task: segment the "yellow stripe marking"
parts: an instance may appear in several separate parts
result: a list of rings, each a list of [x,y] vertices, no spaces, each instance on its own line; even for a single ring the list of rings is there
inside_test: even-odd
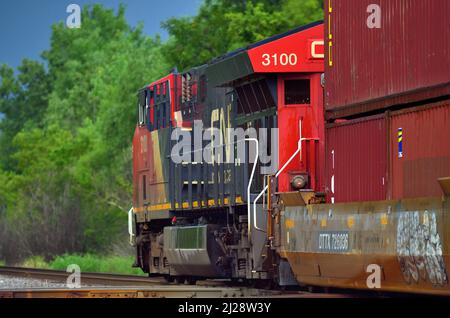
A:
[[[347,224],[349,228],[351,228],[354,226],[355,220],[354,222],[354,218],[353,216],[349,216],[347,219]]]
[[[386,213],[383,213],[381,217],[380,223],[383,225],[387,225],[388,223],[388,217]]]
[[[330,67],[333,66],[332,55],[332,42],[329,42],[329,65]]]
[[[170,210],[171,208],[171,204],[169,203],[163,203],[165,204],[150,205],[146,207],[141,207],[133,208],[134,213],[139,213],[147,211],[154,212],[152,211]],[[216,204],[215,199],[210,199],[212,200],[208,200],[208,206],[215,206]],[[182,204],[182,208],[185,209],[189,208],[189,202],[183,202]],[[244,202],[240,196],[236,198],[236,203],[240,204]],[[199,201],[193,201],[192,204],[194,208],[200,207],[199,206]],[[224,203],[225,205],[229,204],[230,200],[229,198],[224,198]],[[202,206],[205,207],[207,206],[205,202],[206,201],[201,201]],[[175,203],[175,207],[177,210],[180,206],[179,203]],[[221,204],[221,200],[218,200],[217,206]]]
[[[285,224],[286,228],[290,229],[293,228],[294,228],[295,224],[295,222],[291,219],[286,219]]]
[[[331,68],[333,66],[332,49],[333,46],[332,41],[333,35],[332,37],[331,26],[332,14],[333,10],[332,6],[332,2],[333,1],[329,0],[328,5],[328,13],[329,11],[328,18],[328,36],[329,42],[328,63]]]

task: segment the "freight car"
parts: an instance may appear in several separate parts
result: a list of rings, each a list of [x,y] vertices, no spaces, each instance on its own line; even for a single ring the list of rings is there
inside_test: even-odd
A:
[[[430,99],[437,99],[450,95],[450,39],[448,35],[450,30],[450,21],[447,16],[450,11],[450,1],[444,0],[325,0],[324,5],[326,49],[326,57],[325,70],[327,81],[325,100],[326,118],[331,119],[358,116],[394,106],[414,103]]]
[[[174,72],[140,90],[138,96],[138,121],[133,141],[133,207],[129,214],[129,226],[132,242],[136,247],[136,266],[151,275],[164,275],[168,280],[187,281],[209,277],[271,282],[281,286],[302,284],[315,286],[402,291],[450,295],[447,269],[450,265],[449,251],[450,173],[449,135],[448,102],[398,111],[395,101],[388,100],[394,107],[368,118],[365,111],[353,112],[351,117],[325,122],[323,99],[330,92],[328,75],[323,76],[325,50],[329,56],[329,44],[323,40],[324,26],[319,22],[290,31],[220,57],[207,64],[182,73]],[[410,177],[422,179],[423,187],[409,187]],[[432,116],[438,120],[435,124],[424,125],[416,123]],[[439,167],[436,171],[434,159],[439,160]],[[428,144],[437,139],[437,146]],[[426,147],[414,149],[424,143]]]

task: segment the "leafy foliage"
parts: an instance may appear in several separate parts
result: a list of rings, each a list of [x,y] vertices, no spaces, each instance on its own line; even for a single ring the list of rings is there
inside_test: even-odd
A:
[[[117,12],[95,5],[84,8],[82,28],[69,30],[61,23],[53,26],[50,47],[42,55],[48,66],[36,61],[24,60],[16,74],[8,65],[0,65],[0,113],[5,114],[0,123],[0,257],[10,263],[34,255],[42,255],[46,261],[65,253],[95,253],[104,251],[126,234],[127,211],[131,200],[131,142],[135,125],[137,89],[168,73],[175,65],[182,69],[202,64],[219,55],[299,25],[322,18],[322,0],[205,0],[196,16],[185,18],[172,18],[163,23],[171,36],[165,44],[157,37],[151,38],[143,34],[141,26],[131,29],[125,18],[125,9],[121,6]]]
[[[82,255],[72,255],[66,254],[55,258],[48,266],[52,269],[59,270],[66,270],[68,265],[73,264],[77,264],[80,268],[82,272],[89,272],[114,273],[134,275],[146,275],[141,270],[130,266],[133,262],[133,257],[115,256],[99,256],[90,254]]]
[[[323,0],[205,0],[197,16],[186,18],[172,18],[163,23],[163,27],[167,29],[171,37],[164,48],[165,55],[169,63],[183,69],[203,64],[216,57],[224,54],[229,51],[245,46],[276,34],[281,33],[298,26],[323,19]]]
[[[16,134],[26,127],[42,127],[42,122],[48,103],[48,95],[50,91],[50,81],[43,65],[38,62],[25,59],[18,69],[19,73],[18,78],[14,77],[14,70],[6,65],[0,66],[0,78],[2,79],[0,87],[0,113],[4,114],[5,118],[0,121],[0,147],[2,155],[0,158],[0,167],[10,171],[15,169],[14,161],[10,157],[15,150],[12,144],[12,140]],[[31,114],[29,109],[33,109]]]
[[[20,258],[34,254],[43,255],[47,258],[70,251],[83,252],[102,250],[126,230],[126,212],[129,208],[131,193],[131,142],[135,121],[135,97],[137,89],[169,71],[163,58],[159,39],[152,39],[143,35],[141,26],[133,30],[126,22],[122,6],[117,13],[97,5],[85,9],[83,13],[83,27],[79,29],[68,29],[62,24],[54,25],[50,49],[42,54],[48,63],[48,73],[40,63],[25,60],[20,68],[18,78],[14,77],[12,69],[6,66],[1,67],[0,110],[5,116],[1,123],[1,160],[3,168],[0,172],[0,202],[3,207],[0,211],[2,230],[0,238],[7,237],[16,248],[0,250],[8,258]]]
[[[129,265],[133,263],[133,257],[128,256],[104,255],[106,256],[89,254],[82,255],[72,254],[65,254],[56,257],[50,261],[46,261],[45,258],[39,255],[29,257],[18,264],[20,267],[31,268],[49,269],[66,271],[67,267],[70,265],[75,264],[79,266],[82,272],[101,273],[115,273],[133,275],[146,275],[139,269],[133,268]],[[0,261],[0,266],[4,266],[6,264],[2,261]]]

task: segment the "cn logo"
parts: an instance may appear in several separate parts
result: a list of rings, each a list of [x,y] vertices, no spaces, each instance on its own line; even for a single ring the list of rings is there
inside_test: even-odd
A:
[[[375,4],[370,4],[367,8],[367,13],[371,13],[370,14],[367,19],[367,26],[369,29],[380,28],[381,28],[381,8],[379,5]]]
[[[323,59],[324,57],[324,41],[322,40],[315,40],[311,42],[311,58],[316,59]]]

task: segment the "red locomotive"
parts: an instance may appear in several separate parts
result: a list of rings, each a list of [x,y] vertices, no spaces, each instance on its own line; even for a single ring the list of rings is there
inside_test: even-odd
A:
[[[274,282],[281,286],[298,284],[335,287],[450,294],[447,271],[450,261],[448,256],[450,193],[450,104],[446,96],[414,104],[382,103],[367,110],[356,112],[349,96],[346,107],[324,107],[324,100],[332,102],[328,89],[328,72],[332,73],[331,52],[338,47],[338,38],[330,36],[332,22],[325,29],[322,22],[313,23],[224,55],[207,64],[182,73],[174,72],[140,90],[138,96],[138,122],[133,141],[133,208],[130,212],[130,233],[137,252],[136,265],[149,274],[164,275],[168,280],[189,281],[209,277]],[[434,124],[426,134],[413,122],[434,119]],[[422,190],[409,186],[406,177],[424,178]],[[440,145],[434,156],[426,156],[435,141]],[[414,149],[419,138],[426,147]],[[344,14],[329,9],[327,2],[327,13]]]

